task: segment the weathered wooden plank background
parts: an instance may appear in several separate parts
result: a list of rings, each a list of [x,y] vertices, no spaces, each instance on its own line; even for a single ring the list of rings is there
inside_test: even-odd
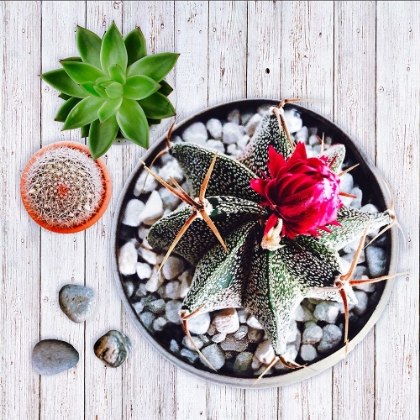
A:
[[[182,1],[129,2],[111,1],[47,2],[2,2],[1,7],[0,101],[1,153],[1,266],[0,419],[10,419],[230,419],[324,419],[401,420],[418,418],[418,281],[420,86],[420,3],[412,1],[394,2],[278,2],[274,1],[196,2]],[[110,229],[119,193],[142,151],[133,145],[112,147],[105,157],[113,178],[114,190],[111,204],[102,220],[85,233],[63,236],[43,231],[28,218],[19,198],[20,173],[29,157],[42,146],[62,139],[80,140],[77,132],[60,132],[61,124],[52,121],[59,104],[56,92],[39,79],[38,74],[58,67],[58,59],[77,54],[74,37],[77,23],[102,35],[113,19],[125,34],[137,25],[143,29],[151,52],[175,51],[182,53],[173,74],[179,120],[209,106],[233,99],[263,97],[280,98],[301,96],[321,100],[307,105],[339,124],[361,143],[393,188],[396,196],[396,211],[408,239],[406,247],[401,242],[399,271],[410,270],[410,274],[397,280],[387,309],[373,331],[344,361],[312,379],[280,389],[246,391],[209,384],[175,368],[155,352],[136,331],[122,307],[111,274],[109,252]],[[31,368],[31,351],[38,339],[57,338],[71,342],[81,354],[77,367],[53,377],[39,377]],[[97,294],[97,314],[83,325],[73,324],[60,312],[56,292],[67,282],[84,283],[94,288]],[[120,369],[108,369],[93,355],[93,342],[110,328],[120,329],[131,337],[134,347],[128,361]]]

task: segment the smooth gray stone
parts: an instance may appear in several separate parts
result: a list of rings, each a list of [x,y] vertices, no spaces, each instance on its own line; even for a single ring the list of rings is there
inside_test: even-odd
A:
[[[94,351],[96,356],[103,361],[109,366],[115,368],[120,366],[126,359],[131,350],[132,345],[130,340],[127,336],[120,332],[116,330],[111,330],[96,341],[94,347]]]
[[[79,362],[79,354],[73,346],[66,342],[60,340],[50,339],[42,340],[36,344],[32,352],[32,361],[34,369],[41,375],[54,375],[74,367]]]
[[[93,290],[91,288],[84,286],[71,284],[67,284],[60,289],[59,296],[59,303],[62,310],[71,320],[77,323],[84,322],[91,314],[94,308],[95,295]]]

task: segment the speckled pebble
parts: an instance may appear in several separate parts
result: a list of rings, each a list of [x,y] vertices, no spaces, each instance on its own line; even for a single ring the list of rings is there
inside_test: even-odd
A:
[[[49,339],[45,340],[42,340],[35,345],[32,352],[32,363],[36,372],[41,375],[54,375],[74,367],[79,362],[79,354],[75,348],[70,344],[60,340]]]
[[[236,373],[240,375],[248,372],[250,368],[252,363],[253,355],[251,352],[241,352],[236,357],[233,369]]]
[[[66,314],[68,318],[77,323],[84,322],[93,312],[95,300],[95,295],[93,290],[89,287],[72,284],[67,284],[60,289],[59,296],[59,304],[62,311]]]
[[[221,343],[221,348],[226,351],[234,351],[241,352],[246,350],[248,346],[248,342],[247,338],[244,338],[240,340],[236,339],[233,335],[228,335],[225,340]]]
[[[94,351],[96,356],[103,361],[109,366],[115,368],[120,366],[126,359],[131,350],[132,345],[130,339],[124,334],[115,330],[111,330],[96,341],[94,347]]]
[[[217,344],[212,344],[202,349],[202,353],[215,369],[219,369],[222,368],[225,363],[226,358],[224,353]],[[203,360],[202,363],[206,365],[207,366]]]

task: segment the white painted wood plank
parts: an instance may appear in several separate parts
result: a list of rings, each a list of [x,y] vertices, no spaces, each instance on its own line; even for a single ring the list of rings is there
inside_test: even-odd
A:
[[[361,145],[363,149],[373,160],[375,156],[375,109],[376,91],[375,47],[376,35],[375,30],[376,8],[375,2],[335,2],[335,43],[334,48],[335,52],[334,63],[335,67],[334,102],[334,121],[346,131]],[[347,418],[374,419],[375,391],[374,329],[369,334],[355,349],[348,357],[333,368],[333,418],[340,419]]]
[[[180,121],[207,107],[208,83],[208,30],[208,2],[175,2],[175,51],[180,54],[176,69],[176,77],[177,113]],[[185,419],[192,419],[207,418],[207,386],[206,382],[180,369],[176,369],[176,399],[177,407],[176,418],[180,420]]]
[[[94,317],[86,322],[85,335],[86,350],[85,367],[86,372],[85,385],[85,419],[104,419],[117,418],[121,416],[123,404],[122,388],[123,380],[123,368],[107,368],[95,355],[93,349],[94,343],[104,334],[113,329],[126,333],[121,324],[121,303],[111,273],[110,242],[112,218],[124,178],[124,164],[125,148],[130,146],[113,146],[103,157],[109,169],[113,185],[113,192],[109,206],[103,217],[96,224],[86,231],[86,255],[85,259],[86,273],[86,285],[91,287],[95,291],[96,297],[96,309]],[[94,1],[88,1],[86,7],[86,27],[102,37],[113,20],[121,31],[122,25],[122,3],[109,1],[104,2]]]
[[[419,302],[418,275],[418,261],[419,169],[420,103],[420,81],[419,77],[420,61],[420,6],[418,2],[378,2],[377,7],[377,165],[389,182],[395,194],[397,216],[408,239],[407,248],[400,242],[398,272],[409,270],[409,275],[399,277],[394,283],[394,289],[387,309],[377,325],[376,332],[376,419],[405,419],[418,418],[419,343],[418,306]]]
[[[40,146],[40,103],[39,99],[40,81],[37,75],[40,71],[40,27],[31,23],[41,19],[40,2],[32,2],[23,9],[16,2],[2,2],[0,6],[2,21],[0,28],[1,49],[0,60],[2,75],[0,82],[0,126],[2,130],[0,165],[1,180],[0,185],[0,227],[1,231],[0,306],[1,327],[0,332],[0,418],[6,419],[21,418],[39,418],[39,377],[32,368],[31,356],[32,348],[39,341],[40,287],[39,259],[40,229],[30,218],[21,203],[19,186],[21,173],[28,159]]]
[[[176,401],[176,368],[159,354],[139,333],[123,308],[123,324],[133,343],[133,350],[127,362],[123,367],[123,418],[132,419],[146,418],[163,419],[175,419]],[[146,40],[148,53],[174,52],[174,3],[167,1],[162,2],[124,2],[123,7],[124,13],[123,18],[125,34],[129,32],[137,25],[141,28]],[[128,147],[124,160],[124,182],[139,157],[144,150],[134,145]],[[171,120],[167,119],[161,125],[154,129],[154,134],[151,143],[159,138],[170,125]],[[168,79],[172,85],[173,71]]]
[[[328,118],[332,117],[333,109],[333,2],[312,2],[281,2],[282,24],[280,28],[281,34],[281,95],[285,98],[301,97],[320,100],[321,102],[312,102],[304,105]],[[328,370],[323,373],[300,383],[279,389],[279,419],[327,419],[331,417],[332,409],[332,371]]]
[[[280,70],[281,42],[280,38],[281,14],[281,7],[279,2],[248,1],[248,5],[247,56],[247,98],[271,98],[280,100]],[[245,419],[251,419],[269,420],[277,418],[278,408],[278,388],[245,390]]]
[[[41,378],[41,418],[66,418],[83,419],[84,377],[84,325],[74,323],[67,318],[61,310],[58,303],[58,292],[64,284],[84,284],[84,258],[85,252],[84,233],[64,235],[41,230],[41,317],[40,322],[42,339],[55,338],[70,342],[78,351],[80,356],[79,363],[74,368],[54,376]],[[80,17],[84,22],[84,2],[68,2],[57,8],[53,2],[43,2],[42,7],[42,72],[53,70],[59,68],[59,59],[77,55],[77,49],[75,43],[75,30]],[[57,98],[58,92],[43,81],[42,86],[42,105],[41,110],[42,146],[61,140],[79,140],[78,133],[60,132],[63,123],[54,122],[54,117],[63,100]]]
[[[247,2],[224,2],[209,2],[209,20],[208,31],[209,35],[208,62],[208,97],[209,105],[214,105],[246,97],[246,51],[247,29]],[[245,414],[245,391],[225,386],[219,386],[208,383],[207,417],[211,419],[243,419]]]

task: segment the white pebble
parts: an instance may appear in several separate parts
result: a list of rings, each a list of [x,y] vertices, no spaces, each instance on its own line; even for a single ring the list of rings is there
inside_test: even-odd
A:
[[[361,207],[363,193],[359,187],[354,187],[350,192],[351,194],[356,196],[357,197],[353,199],[351,203],[351,206],[357,209],[360,209]]]
[[[220,333],[213,335],[212,340],[215,343],[219,343],[223,342],[226,338],[226,333]]]
[[[254,329],[263,330],[264,328],[257,319],[253,316],[252,316],[248,318],[246,322],[248,326]]]
[[[150,312],[146,312],[143,312],[140,316],[141,321],[145,328],[149,329],[150,330],[152,329],[152,325],[154,320],[155,319],[153,314]]]
[[[323,329],[323,336],[321,341],[317,348],[319,352],[323,353],[328,351],[335,347],[340,341],[342,337],[342,332],[338,326],[331,324],[327,324]]]
[[[350,173],[346,173],[340,177],[340,192],[350,193],[353,187],[354,183],[353,177]]]
[[[206,148],[214,152],[216,152],[224,154],[225,152],[225,147],[221,140],[215,140],[209,139],[205,144]]]
[[[258,359],[258,358],[255,357],[255,354],[252,359],[251,368],[252,370],[256,370],[260,368],[262,364]]]
[[[227,149],[227,153],[231,155],[235,155],[237,153],[238,149],[236,144],[230,144],[229,146],[228,144],[226,151]]]
[[[177,342],[175,341],[177,340],[172,339],[170,342],[169,350],[173,353],[178,353],[179,351],[179,346]]]
[[[305,329],[302,336],[302,343],[307,344],[313,344],[319,342],[322,338],[323,333],[322,328],[313,322],[309,322],[305,324]]]
[[[124,282],[124,286],[125,292],[128,297],[131,297],[133,295],[134,291],[134,284],[131,282]]]
[[[138,262],[136,268],[137,276],[142,280],[150,277],[152,273],[152,269],[149,264]]]
[[[129,226],[136,227],[140,225],[141,221],[141,215],[146,205],[141,201],[137,199],[131,199],[127,204],[124,213],[122,223]]]
[[[157,268],[154,268],[150,277],[148,281],[146,282],[145,287],[148,292],[152,293],[156,292],[162,283],[163,279],[160,273],[159,274]]]
[[[230,334],[236,332],[239,328],[239,320],[238,315],[236,309],[232,308],[226,308],[228,309],[221,310],[215,317],[213,321],[216,328],[220,333]]]
[[[238,149],[243,151],[244,150],[245,150],[250,140],[250,137],[248,135],[244,135],[238,142]]]
[[[181,302],[173,300],[172,301],[168,301],[166,305],[166,310],[165,312],[167,320],[176,324],[181,324],[181,319],[179,315],[179,312],[182,306],[182,302]]]
[[[305,126],[303,126],[295,135],[295,141],[300,142],[308,143],[309,133],[308,128]]]
[[[174,299],[179,299],[180,297],[180,284],[178,281],[174,280],[175,281],[169,281],[166,285],[165,290],[165,294],[167,298]]]
[[[182,345],[187,348],[191,350],[196,351],[196,349],[193,345],[190,339],[186,336],[185,335],[182,341]],[[193,336],[191,337],[195,345],[198,349],[201,349],[203,347],[203,343],[201,339],[199,337]]]
[[[315,145],[319,145],[320,142],[318,136],[315,135],[311,135],[309,138],[308,142],[310,146],[314,147]]]
[[[364,205],[360,210],[363,212],[365,212],[371,214],[375,214],[379,212],[378,208],[374,205],[369,203],[369,204]]]
[[[159,190],[160,195],[162,199],[163,205],[165,209],[174,210],[178,207],[177,206],[181,203],[181,201],[177,196],[167,189],[163,188]]]
[[[167,323],[167,321],[164,317],[160,317],[156,319],[155,319],[153,323],[153,329],[156,331],[162,331],[164,327]]]
[[[375,278],[384,275],[386,268],[387,260],[385,251],[381,248],[371,245],[365,249],[366,254],[367,264],[368,268],[371,278]]]
[[[290,109],[292,110],[288,110],[284,111],[284,115],[288,129],[290,133],[294,133],[298,131],[302,128],[303,125],[302,120],[298,111],[294,109]]]
[[[140,221],[149,226],[155,223],[163,214],[163,203],[159,193],[157,191],[153,191],[148,199],[144,208],[140,216]]]
[[[220,120],[214,118],[207,121],[206,127],[213,139],[221,139],[222,135],[222,124]]]
[[[363,291],[367,293],[371,293],[375,291],[376,289],[376,284],[374,283],[367,283],[363,284],[360,284],[355,286],[354,285],[355,289]],[[357,279],[363,280],[367,280],[370,278],[366,275],[355,275],[358,273],[355,273],[354,277]]]
[[[204,145],[204,144],[208,139],[208,135],[207,130],[205,126],[202,122],[197,122],[192,124],[184,130],[182,136],[185,141],[199,144]]]
[[[180,355],[185,358],[192,364],[199,358],[199,355],[197,353],[197,352],[190,350],[186,348],[182,348],[180,352]]]
[[[171,178],[175,179],[178,183],[181,183],[184,177],[183,172],[177,160],[173,159],[165,164],[159,171],[159,175],[164,181],[169,182]]]
[[[163,266],[161,271],[165,279],[170,280],[174,279],[175,278],[183,272],[185,268],[185,263],[183,259],[174,256],[170,256],[167,260]]]
[[[140,301],[133,304],[132,305],[133,308],[138,315],[140,315],[144,308],[144,303]]]
[[[301,346],[300,351],[300,357],[306,362],[310,362],[317,358],[318,355],[316,350],[315,347],[309,344],[305,344]]]
[[[238,125],[237,124],[228,122],[229,123],[224,124],[223,129],[223,142],[226,144],[231,144],[236,143],[242,138],[243,134],[242,128]]]
[[[295,310],[293,314],[293,319],[298,322],[305,322],[313,320],[313,316],[309,310],[301,305],[298,305]]]
[[[241,122],[241,117],[240,113],[238,109],[234,109],[229,113],[227,117],[227,121],[232,122],[239,125]]]
[[[210,320],[210,315],[207,311],[206,313],[202,313],[194,316],[189,319],[188,322],[188,327],[190,332],[194,334],[205,334],[208,329],[209,328],[211,319]]]
[[[138,228],[138,234],[139,238],[143,240],[147,238],[148,234],[150,229],[142,226]]]
[[[251,137],[253,136],[257,128],[260,124],[262,120],[262,119],[261,115],[257,113],[258,114],[254,114],[247,124],[246,123],[245,131],[248,136]]]
[[[142,194],[145,193],[149,193],[153,191],[157,188],[158,184],[158,183],[154,177],[147,172],[148,171],[143,170],[143,171],[139,177],[134,187],[133,194],[137,197]]]
[[[119,270],[121,274],[126,276],[131,275],[136,273],[137,261],[137,252],[135,246],[132,242],[128,242],[122,246],[119,250],[118,255],[118,262]]]
[[[148,263],[154,266],[155,265],[157,264],[157,257],[156,253],[150,250],[141,247],[138,249],[138,253],[142,259],[143,259]]]
[[[267,365],[272,362],[275,356],[275,353],[270,340],[266,340],[259,344],[255,352],[255,355],[258,359],[260,361],[264,364]]]
[[[354,307],[354,311],[359,315],[363,315],[365,313],[368,306],[368,297],[366,293],[362,291],[355,291],[355,294],[358,302],[357,303]]]
[[[320,321],[324,321],[331,324],[335,322],[338,316],[339,312],[339,306],[337,303],[333,302],[326,301],[318,304],[315,309],[314,313],[314,317]]]
[[[221,350],[217,344],[213,344],[206,347],[202,350],[202,353],[211,364],[216,370],[220,369],[224,365],[225,361],[225,355],[223,351]],[[206,363],[202,361],[203,365],[204,364]]]

